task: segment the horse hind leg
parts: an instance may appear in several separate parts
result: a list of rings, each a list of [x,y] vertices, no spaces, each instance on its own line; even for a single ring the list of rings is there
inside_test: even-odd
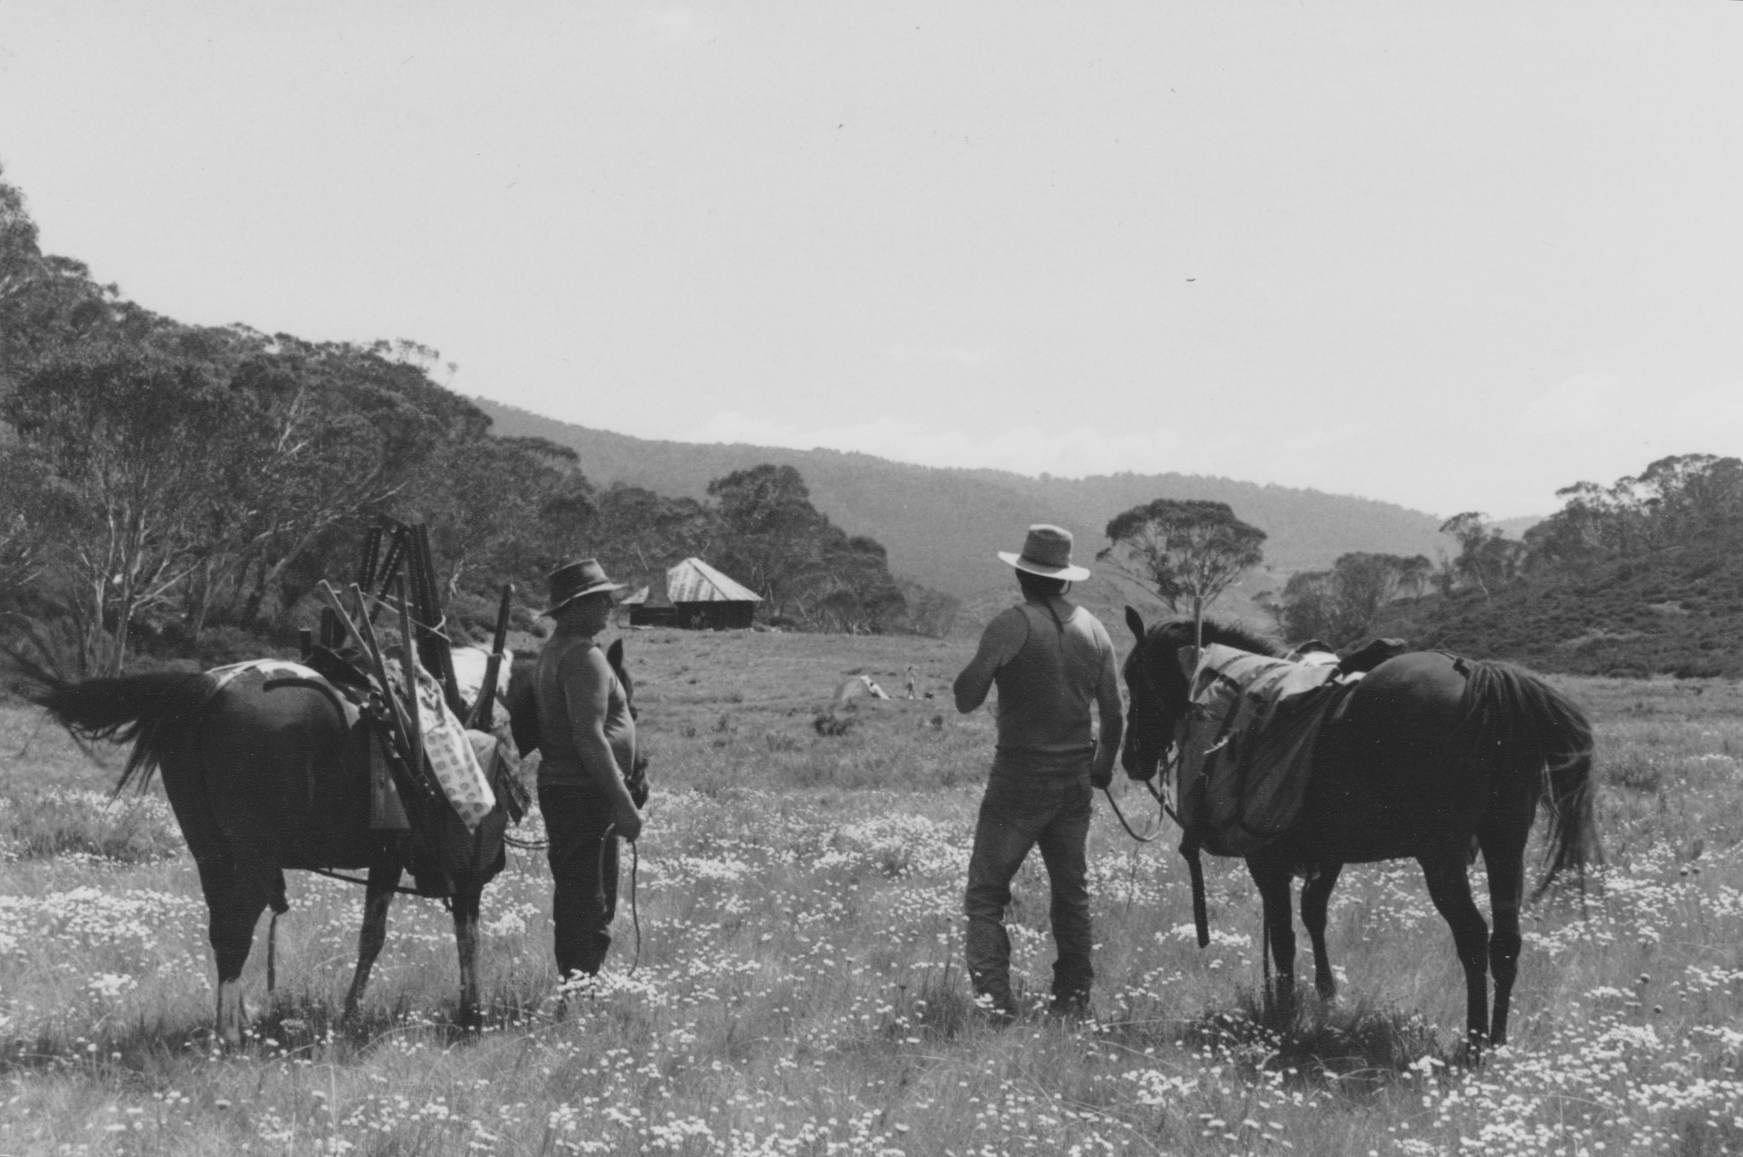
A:
[[[209,939],[214,952],[217,973],[216,1030],[221,1041],[232,1048],[240,1045],[242,1024],[246,1017],[241,988],[241,974],[250,952],[255,928],[261,913],[268,905],[269,896],[252,884],[229,857],[215,857],[197,863],[209,909]]]
[[[1326,942],[1326,931],[1329,899],[1344,865],[1340,862],[1314,864],[1312,873],[1303,885],[1300,902],[1302,919],[1310,938],[1314,958],[1316,990],[1322,999],[1329,1002],[1335,999],[1337,991],[1336,979],[1331,967]]]
[[[1485,833],[1481,842],[1488,876],[1493,930],[1488,944],[1489,967],[1494,979],[1494,1001],[1489,1041],[1498,1046],[1506,1043],[1511,993],[1516,979],[1522,943],[1519,918],[1523,899],[1525,846],[1528,832],[1500,834]]]
[[[1489,1029],[1488,1004],[1488,926],[1472,898],[1463,846],[1441,852],[1421,855],[1419,859],[1431,899],[1451,929],[1459,958],[1465,973],[1467,992],[1467,1042],[1474,1059],[1487,1039]]]
[[[1266,994],[1267,1002],[1274,1000],[1277,1013],[1287,1021],[1294,1013],[1294,960],[1296,947],[1290,896],[1292,872],[1288,861],[1261,853],[1247,857],[1246,862],[1251,876],[1260,891],[1263,907],[1263,923],[1276,973],[1271,991]]]
[[[367,882],[363,921],[359,936],[358,957],[352,983],[345,998],[342,1019],[345,1024],[354,1023],[361,1000],[369,980],[373,966],[385,942],[388,910],[403,871],[397,860],[384,860],[370,866]]]

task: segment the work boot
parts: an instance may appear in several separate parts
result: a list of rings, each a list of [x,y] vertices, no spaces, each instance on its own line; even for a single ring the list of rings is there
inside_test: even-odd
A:
[[[1019,1009],[1008,990],[1001,993],[982,993],[975,996],[974,1004],[989,1024],[996,1028],[1003,1028],[1015,1023],[1019,1016]]]
[[[1049,1018],[1075,1022],[1094,1019],[1088,992],[1079,992],[1055,994],[1048,1007],[1047,1014]]]

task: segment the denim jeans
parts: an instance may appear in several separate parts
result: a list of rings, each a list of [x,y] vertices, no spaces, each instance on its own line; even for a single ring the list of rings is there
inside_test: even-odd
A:
[[[1091,813],[1092,789],[1089,780],[1089,757],[1085,755],[1081,772],[1032,774],[995,768],[981,805],[970,863],[964,905],[968,923],[965,947],[969,974],[977,995],[989,996],[997,1007],[1011,1010],[1010,943],[1002,918],[1011,898],[1010,883],[1031,849],[1039,845],[1050,883],[1052,929],[1057,948],[1052,989],[1056,1000],[1086,999],[1093,977],[1091,962],[1092,939],[1085,848]]]
[[[608,928],[614,916],[618,891],[619,841],[615,834],[606,839],[605,830],[613,821],[611,801],[591,787],[541,784],[537,790],[548,837],[547,857],[554,881],[553,905],[554,949],[559,975],[566,978],[575,973],[597,974],[612,941]]]

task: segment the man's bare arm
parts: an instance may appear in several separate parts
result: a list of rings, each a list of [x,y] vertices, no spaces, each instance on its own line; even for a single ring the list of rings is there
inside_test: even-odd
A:
[[[1096,709],[1102,718],[1102,733],[1096,742],[1095,761],[1089,768],[1089,782],[1099,788],[1106,788],[1114,779],[1114,762],[1119,756],[1119,742],[1126,731],[1126,719],[1119,695],[1119,667],[1114,666],[1114,644],[1105,631],[1098,629],[1098,644],[1102,650],[1102,672],[1096,676],[1095,695]]]
[[[604,724],[609,710],[611,671],[603,654],[598,648],[577,649],[580,653],[566,656],[561,681],[570,720],[575,747],[583,766],[596,787],[612,801],[617,833],[632,841],[640,834],[641,820],[604,731]]]
[[[1094,762],[1091,770],[1092,784],[1104,786],[1111,782],[1114,763],[1117,758],[1123,733],[1123,708],[1119,687],[1119,676],[1115,663],[1111,642],[1103,642],[1106,648],[1097,687],[1097,700],[1100,722],[1100,733]]]
[[[1016,656],[1027,639],[1027,619],[1019,611],[1002,613],[991,622],[983,633],[975,656],[954,681],[953,692],[958,712],[966,714],[977,709],[984,703],[999,668]]]

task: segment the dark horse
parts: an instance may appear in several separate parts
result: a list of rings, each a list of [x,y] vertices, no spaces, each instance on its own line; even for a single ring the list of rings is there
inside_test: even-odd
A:
[[[352,729],[332,692],[300,679],[234,680],[221,687],[205,673],[155,672],[70,683],[34,665],[22,664],[34,701],[80,738],[134,743],[115,790],[146,785],[157,771],[197,866],[210,917],[209,934],[218,973],[217,1030],[225,1042],[239,1043],[244,1012],[239,981],[262,910],[285,911],[283,869],[367,869],[366,901],[357,964],[343,1012],[353,1018],[386,935],[387,910],[403,873],[418,866],[416,845],[402,834],[372,830],[366,741]],[[469,840],[463,855],[442,857],[459,955],[461,1023],[471,1023],[478,1007],[477,936],[481,891],[503,866],[504,809],[501,800],[469,836],[445,801],[430,801],[423,809],[446,845]],[[516,732],[528,724],[512,713],[528,710],[526,697],[515,693],[531,663],[517,663],[507,698]],[[419,803],[407,797],[406,806],[418,823]],[[615,665],[621,666],[620,643],[611,650]]]
[[[1467,986],[1467,1035],[1472,1045],[1505,1043],[1510,998],[1522,942],[1519,929],[1528,835],[1540,806],[1549,825],[1541,892],[1563,869],[1580,869],[1600,853],[1593,819],[1592,730],[1577,705],[1538,676],[1506,663],[1464,660],[1441,652],[1414,652],[1383,662],[1360,681],[1339,721],[1325,728],[1314,750],[1313,774],[1299,821],[1279,839],[1245,858],[1262,896],[1265,926],[1277,972],[1277,995],[1287,1008],[1293,1001],[1295,938],[1290,908],[1291,876],[1304,874],[1300,913],[1312,941],[1317,989],[1328,1000],[1336,993],[1325,944],[1328,899],[1344,864],[1409,858],[1420,862],[1432,901],[1451,928]],[[1139,614],[1127,607],[1126,619],[1137,640],[1123,670],[1131,701],[1122,764],[1131,778],[1152,779],[1188,710],[1188,672],[1196,633],[1190,620],[1146,628]],[[1467,872],[1475,842],[1488,869],[1493,935],[1472,898]],[[1276,649],[1240,630],[1205,621],[1202,640],[1271,656]],[[1495,983],[1493,1018],[1489,1015],[1487,976]]]

